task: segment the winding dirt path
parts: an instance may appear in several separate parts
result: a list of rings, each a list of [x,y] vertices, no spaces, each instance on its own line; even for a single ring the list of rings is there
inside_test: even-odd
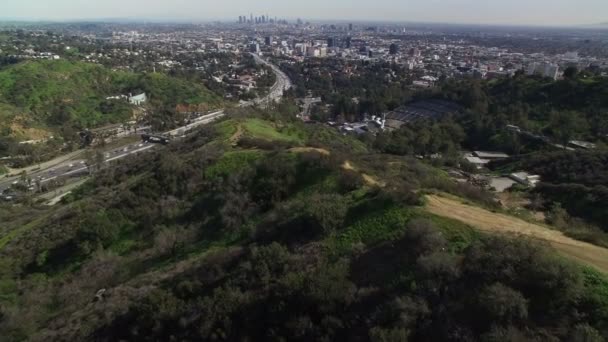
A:
[[[581,263],[591,266],[604,273],[608,274],[608,249],[603,248],[567,237],[563,233],[507,215],[493,212],[477,207],[464,204],[459,201],[435,195],[428,195],[426,210],[436,215],[457,220],[467,224],[482,231],[503,234],[524,236],[548,242],[554,248],[562,254]]]
[[[229,138],[230,143],[234,146],[236,146],[244,133],[244,132],[243,128],[241,124],[239,124],[238,123],[236,132]]]

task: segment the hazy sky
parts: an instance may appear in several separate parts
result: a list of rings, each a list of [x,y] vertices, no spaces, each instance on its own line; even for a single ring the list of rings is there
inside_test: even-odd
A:
[[[261,14],[267,13],[273,16],[293,18],[321,19],[376,20],[498,24],[569,25],[608,22],[608,0],[0,0],[0,17],[18,19],[51,19],[55,20],[107,18],[146,18],[200,20],[238,18],[238,15]]]

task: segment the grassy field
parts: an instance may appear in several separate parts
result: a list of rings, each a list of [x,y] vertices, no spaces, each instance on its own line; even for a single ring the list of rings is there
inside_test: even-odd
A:
[[[283,141],[299,143],[303,143],[306,138],[306,133],[291,125],[286,125],[279,128],[275,127],[272,123],[259,119],[246,119],[242,125],[246,131],[246,135],[261,139],[276,141]]]
[[[205,172],[207,177],[213,178],[227,176],[249,166],[254,162],[262,157],[262,152],[250,150],[248,151],[234,151],[225,153],[216,163],[208,168]]]

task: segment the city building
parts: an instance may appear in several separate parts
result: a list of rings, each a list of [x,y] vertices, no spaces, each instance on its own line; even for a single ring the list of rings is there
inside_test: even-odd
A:
[[[396,55],[398,52],[398,46],[394,43],[390,45],[389,52],[392,55]]]
[[[558,79],[559,73],[559,66],[556,64],[545,62],[540,63],[534,62],[529,65],[527,71],[527,75],[539,75],[550,78],[554,80]]]
[[[336,46],[336,39],[332,37],[331,37],[327,39],[327,45],[330,49],[331,48]]]

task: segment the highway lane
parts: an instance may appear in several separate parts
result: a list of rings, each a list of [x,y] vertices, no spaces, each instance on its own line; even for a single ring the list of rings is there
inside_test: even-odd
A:
[[[60,163],[52,167],[42,170],[29,173],[27,176],[32,182],[26,186],[34,186],[38,180],[42,185],[62,177],[75,177],[88,175],[89,171],[86,160],[82,159],[75,159]],[[143,152],[154,147],[156,145],[140,142],[122,146],[105,152],[103,158],[105,163],[121,159],[131,155]],[[221,110],[198,118],[192,122],[182,127],[164,133],[163,135],[169,136],[176,138],[182,136],[198,126],[207,124],[222,117],[225,111]],[[0,180],[0,194],[8,190],[13,186],[18,184],[22,181],[20,176],[16,176]]]
[[[266,104],[272,101],[277,101],[283,96],[284,92],[292,87],[291,81],[285,73],[281,71],[279,67],[265,60],[257,54],[251,53],[257,63],[263,64],[270,67],[276,75],[276,80],[275,84],[271,87],[268,95],[264,98],[255,100],[255,104]]]
[[[31,186],[35,187],[37,182],[43,185],[59,178],[75,177],[84,176],[89,174],[89,168],[85,159],[76,159],[61,163],[51,168],[28,174],[27,177],[31,180],[30,184],[25,184],[29,187]],[[145,143],[134,143],[111,150],[104,153],[104,163],[121,159],[131,155],[143,152],[154,147],[154,145]],[[0,193],[3,193],[12,187],[22,182],[20,176],[16,176],[0,182]]]

